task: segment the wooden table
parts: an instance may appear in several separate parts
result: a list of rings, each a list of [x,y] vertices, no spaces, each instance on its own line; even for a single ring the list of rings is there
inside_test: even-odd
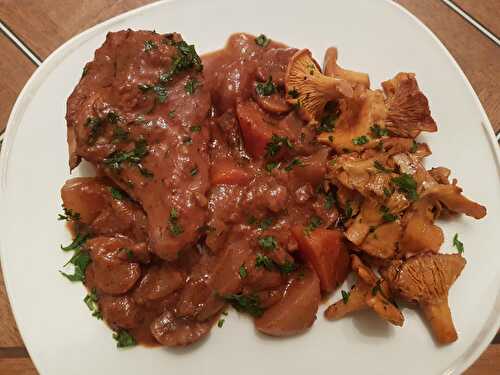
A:
[[[0,50],[2,54],[0,61],[0,131],[5,128],[8,116],[17,96],[27,80],[37,67],[37,63],[43,60],[60,45],[74,35],[89,27],[113,16],[152,1],[147,0],[67,0],[63,2],[55,0],[0,0],[0,22],[9,29],[0,34]],[[465,73],[479,97],[487,113],[496,133],[500,132],[500,47],[486,34],[500,35],[500,0],[457,0],[453,2],[436,0],[397,0],[405,7],[420,19],[439,37],[455,58]],[[37,374],[20,337],[11,312],[3,283],[3,279],[0,272],[0,375],[20,375]],[[500,337],[498,336],[475,364],[465,374],[478,375],[500,374]],[[23,51],[13,42],[16,38],[27,47],[29,51]]]

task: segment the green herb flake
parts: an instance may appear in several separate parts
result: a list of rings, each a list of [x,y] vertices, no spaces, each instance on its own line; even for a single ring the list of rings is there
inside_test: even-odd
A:
[[[195,176],[197,175],[199,171],[197,167],[195,167],[191,169],[190,174],[191,176]]]
[[[347,202],[344,211],[344,220],[347,220],[351,218],[353,213],[353,210],[351,206],[350,202]]]
[[[343,290],[341,291],[343,303],[346,304],[347,304],[350,296],[350,292],[347,292]]]
[[[265,35],[264,34],[260,34],[256,39],[255,37],[255,43],[259,46],[263,48],[267,47],[269,44],[271,40]]]
[[[322,219],[317,216],[313,216],[310,220],[309,224],[304,228],[304,233],[309,236],[313,231],[322,225]]]
[[[277,168],[279,165],[279,163],[275,162],[268,162],[270,163],[266,163],[265,167],[266,171],[269,171],[267,172],[271,173],[273,169]]]
[[[70,251],[79,250],[81,247],[90,236],[90,234],[88,233],[78,233],[76,237],[75,237],[70,245],[66,246],[65,247],[61,245],[61,249],[64,251]]]
[[[166,101],[167,95],[167,90],[164,86],[160,85],[156,85],[153,87],[153,91],[154,91],[156,95],[156,99],[158,103],[163,103]]]
[[[373,287],[371,292],[372,296],[376,296],[377,293],[381,292],[381,280],[379,280],[381,279],[377,280],[376,285]]]
[[[117,348],[121,348],[130,347],[137,345],[137,343],[134,337],[127,331],[123,329],[121,329],[115,332],[114,332],[112,337],[117,341]]]
[[[278,265],[278,267],[281,273],[285,274],[289,274],[293,272],[297,269],[297,266],[295,262],[287,261],[285,261],[285,263]]]
[[[352,143],[356,145],[363,145],[369,142],[369,138],[365,135],[363,135],[352,139]]]
[[[184,88],[185,88],[186,93],[189,95],[193,95],[198,87],[199,87],[199,81],[193,78],[187,81]]]
[[[138,88],[144,93],[145,93],[152,89],[153,87],[153,86],[148,84],[140,83],[139,85],[138,83]]]
[[[381,206],[380,210],[382,214],[382,219],[386,222],[394,222],[398,217],[390,212],[389,208],[385,206]]]
[[[256,92],[261,96],[270,96],[276,92],[276,87],[274,83],[272,82],[272,78],[271,75],[265,83],[260,82],[256,84]]]
[[[129,133],[125,130],[122,128],[118,126],[115,126],[113,130],[112,143],[116,144],[127,140],[129,136]]]
[[[189,128],[191,132],[196,133],[196,132],[200,132],[201,130],[201,126],[199,125],[194,125]]]
[[[62,205],[64,213],[65,214],[58,214],[58,220],[75,221],[79,221],[81,217],[82,216],[78,213],[74,211],[63,206]]]
[[[268,257],[259,253],[256,256],[256,261],[255,263],[256,267],[262,267],[269,271],[271,271],[273,268],[273,261]]]
[[[153,50],[158,48],[158,47],[155,42],[154,42],[151,40],[146,40],[144,43],[144,50],[145,52],[149,52]]]
[[[272,217],[269,217],[262,219],[260,223],[259,224],[259,228],[262,230],[266,230],[273,225],[274,220]]]
[[[334,131],[337,118],[337,114],[335,113],[330,113],[324,116],[323,116],[319,124],[316,128],[316,133],[321,133],[325,132],[330,133]]]
[[[384,128],[382,128],[377,124],[372,125],[370,128],[371,133],[374,138],[380,138],[384,136],[388,136],[389,134],[388,130]]]
[[[388,198],[392,195],[392,192],[388,189],[384,187],[383,190],[384,196]]]
[[[226,319],[219,319],[217,324],[218,328],[222,328],[224,324],[225,320]]]
[[[201,59],[196,52],[194,45],[188,45],[185,41],[175,42],[172,41],[172,45],[176,47],[177,51],[177,55],[173,59],[170,69],[166,72],[160,75],[160,81],[164,83],[171,81],[173,77],[181,72],[189,69],[193,69],[199,72],[203,70],[203,67]]]
[[[412,146],[410,150],[411,153],[416,153],[418,146],[417,142],[414,139],[412,142]]]
[[[330,192],[326,193],[324,206],[327,210],[331,210],[335,205],[336,201],[336,197],[334,192],[332,191],[328,191]]]
[[[268,157],[272,157],[276,156],[283,146],[285,146],[290,149],[292,149],[293,145],[287,137],[284,137],[273,134],[271,140],[266,146],[266,156]]]
[[[241,279],[245,279],[248,275],[248,272],[245,266],[243,265],[241,265],[239,269],[239,274],[241,278]]]
[[[175,208],[172,208],[169,215],[170,231],[171,235],[175,237],[178,236],[184,232],[183,228],[182,227],[179,223],[179,214]]]
[[[289,172],[296,166],[302,166],[303,164],[303,163],[300,159],[296,158],[295,158],[285,167],[285,171]]]
[[[231,304],[237,311],[246,312],[255,317],[261,317],[264,311],[260,304],[260,300],[258,296],[253,294],[249,295],[239,294],[229,294],[222,296],[225,301]]]
[[[95,288],[93,288],[91,292],[87,294],[87,295],[83,300],[89,309],[92,313],[92,316],[97,318],[98,319],[102,319],[102,315],[99,309],[98,303],[98,298],[97,293]]]
[[[374,167],[378,170],[384,173],[389,173],[393,172],[393,170],[386,168],[382,163],[377,160],[375,160],[374,163]]]
[[[61,274],[69,280],[73,282],[80,282],[78,281],[85,282],[85,271],[88,265],[90,264],[91,260],[89,253],[78,249],[73,256],[66,265],[70,264],[74,265],[74,273],[70,274],[60,271]]]
[[[399,191],[400,191],[406,195],[406,197],[412,201],[414,201],[418,199],[417,187],[417,183],[411,175],[403,173],[399,176],[391,179],[391,182],[398,187]]]
[[[86,76],[86,75],[88,72],[88,67],[89,66],[85,65],[82,71],[81,79]]]
[[[168,112],[168,117],[172,119],[173,118],[175,117],[175,110],[172,110]]]
[[[269,251],[275,250],[277,248],[278,244],[277,240],[272,236],[265,236],[258,239],[259,246],[264,250]]]
[[[87,140],[89,145],[94,145],[96,141],[102,127],[102,122],[100,118],[94,117],[88,117],[86,121],[85,126],[89,128],[89,135],[88,140]]]
[[[453,237],[453,245],[457,250],[459,254],[462,254],[464,251],[464,247],[463,243],[459,240],[458,235],[458,233],[456,233]]]
[[[114,187],[110,187],[110,192],[113,198],[117,200],[124,200],[125,197],[123,191]]]
[[[140,140],[135,143],[135,148],[131,151],[114,151],[111,155],[104,159],[104,163],[113,169],[118,170],[121,168],[121,164],[126,162],[132,164],[139,164],[143,157],[145,157],[148,153],[147,145],[145,140]]]

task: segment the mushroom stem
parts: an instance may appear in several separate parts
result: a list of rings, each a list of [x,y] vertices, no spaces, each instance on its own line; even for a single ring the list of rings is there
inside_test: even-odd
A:
[[[453,323],[450,308],[449,308],[447,299],[444,299],[431,304],[421,304],[422,311],[429,322],[436,339],[441,344],[448,344],[457,340],[457,333]]]
[[[336,77],[347,80],[353,84],[358,84],[368,89],[370,87],[370,83],[368,74],[345,69],[341,68],[337,63],[338,52],[336,47],[331,47],[326,50],[324,61],[324,74],[327,76]]]

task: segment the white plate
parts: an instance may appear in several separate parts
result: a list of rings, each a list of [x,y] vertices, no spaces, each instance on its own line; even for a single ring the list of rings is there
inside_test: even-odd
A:
[[[1,243],[3,271],[12,306],[25,343],[41,375],[135,374],[253,374],[270,372],[292,374],[318,373],[358,374],[367,371],[371,374],[448,374],[461,372],[475,360],[497,332],[500,320],[499,306],[500,262],[498,225],[500,208],[499,152],[488,120],[474,92],[456,63],[435,36],[410,14],[395,4],[383,1],[280,1],[190,0],[154,4],[117,17],[86,31],[65,44],[49,57],[31,78],[18,99],[10,118],[1,160]],[[403,329],[393,327],[366,313],[334,323],[323,320],[321,307],[317,321],[310,331],[298,337],[282,340],[271,339],[256,334],[250,321],[232,311],[222,329],[214,328],[208,340],[190,349],[174,350],[138,348],[124,351],[117,350],[109,329],[92,317],[82,300],[85,293],[81,285],[69,283],[57,272],[68,257],[59,250],[59,244],[69,242],[69,236],[62,223],[56,220],[60,207],[59,189],[68,177],[65,113],[66,99],[79,79],[84,63],[92,59],[94,50],[101,45],[107,32],[127,28],[154,29],[160,33],[178,31],[202,53],[222,47],[228,36],[235,31],[262,33],[293,46],[310,48],[320,61],[326,46],[339,46],[341,65],[369,73],[374,86],[402,71],[416,72],[419,84],[428,97],[439,132],[425,137],[434,152],[427,164],[449,166],[468,196],[488,206],[488,216],[479,222],[464,217],[441,224],[447,234],[443,250],[452,251],[451,237],[457,231],[465,244],[466,269],[451,290],[450,303],[459,336],[457,343],[438,348],[417,312],[405,310],[406,321]]]

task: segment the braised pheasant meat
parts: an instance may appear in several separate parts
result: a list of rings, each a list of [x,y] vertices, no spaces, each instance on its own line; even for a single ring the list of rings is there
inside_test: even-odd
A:
[[[367,308],[389,323],[403,327],[404,317],[395,300],[404,299],[421,307],[439,343],[449,343],[457,339],[448,302],[448,291],[466,264],[460,239],[453,237],[459,254],[439,254],[445,235],[436,223],[437,218],[462,213],[480,220],[487,209],[465,197],[446,167],[424,168],[423,159],[431,153],[429,146],[416,140],[421,131],[437,132],[429,107],[413,73],[400,73],[382,84],[382,89],[371,89],[368,74],[340,68],[336,48],[327,49],[323,70],[307,49],[290,48],[263,35],[233,34],[223,49],[201,56],[181,35],[127,30],[108,34],[68,100],[66,117],[70,169],[75,169],[83,158],[95,168],[95,177],[70,178],[61,189],[64,212],[58,218],[67,221],[74,241],[61,249],[72,256],[61,272],[70,281],[83,283],[89,293],[84,301],[96,318],[105,320],[120,348],[140,344],[172,347],[190,345],[208,336],[214,325],[222,327],[230,306],[254,318],[255,328],[266,335],[284,337],[304,332],[314,324],[321,301],[334,292],[343,297],[325,310],[325,318],[331,321]],[[352,271],[357,279],[350,291],[338,290]]]

